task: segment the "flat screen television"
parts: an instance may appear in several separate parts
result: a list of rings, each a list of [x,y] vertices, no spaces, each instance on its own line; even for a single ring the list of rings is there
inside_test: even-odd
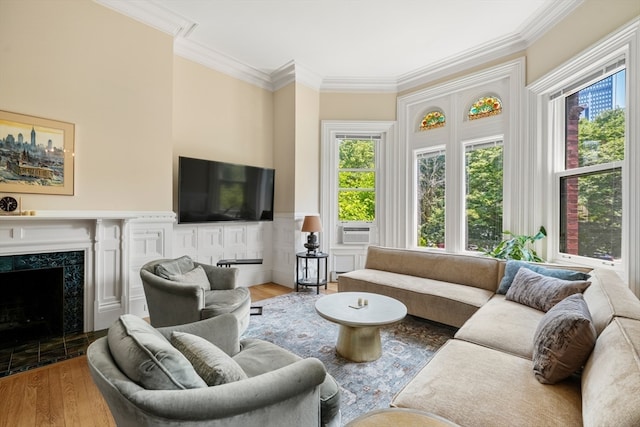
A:
[[[228,221],[273,221],[275,169],[271,169],[207,160],[184,157],[179,157],[178,186],[178,223],[194,223]]]

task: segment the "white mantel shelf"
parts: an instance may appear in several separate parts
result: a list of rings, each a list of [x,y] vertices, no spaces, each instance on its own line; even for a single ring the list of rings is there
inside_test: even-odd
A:
[[[73,251],[84,251],[84,331],[107,329],[121,314],[130,313],[144,317],[148,316],[144,292],[139,274],[140,267],[148,261],[171,256],[172,250],[175,213],[168,211],[36,211],[34,215],[0,215],[0,256]]]
[[[162,221],[171,220],[175,221],[176,214],[171,211],[66,211],[44,210],[42,211],[35,211],[35,215],[0,215],[0,221],[11,221],[24,220],[31,221],[55,219],[56,220],[83,220],[106,219],[137,219],[152,220],[157,219]]]

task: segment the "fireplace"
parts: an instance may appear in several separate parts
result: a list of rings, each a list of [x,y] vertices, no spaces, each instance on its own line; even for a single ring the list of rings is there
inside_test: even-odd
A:
[[[80,251],[47,253],[4,256],[0,257],[0,332],[0,344],[22,342],[47,336],[60,336],[71,333],[83,331],[84,304],[84,252]]]

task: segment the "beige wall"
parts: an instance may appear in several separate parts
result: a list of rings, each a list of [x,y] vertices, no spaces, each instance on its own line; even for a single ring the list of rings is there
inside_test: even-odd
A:
[[[281,213],[293,214],[295,210],[295,92],[295,84],[292,83],[274,92],[274,164],[276,171],[274,209],[275,213]]]
[[[573,57],[607,35],[640,15],[640,0],[586,0],[576,10],[544,35],[529,47],[526,52],[527,58],[527,84],[531,83]]]
[[[391,121],[396,119],[396,93],[346,93],[322,92],[320,96],[320,120],[364,120]]]
[[[320,165],[319,103],[320,97],[319,92],[301,84],[296,84],[296,97],[295,120],[296,124],[295,177],[295,212],[302,213],[319,213]]]
[[[272,92],[244,82],[175,55],[174,60],[173,97],[173,139],[174,207],[177,202],[177,170],[178,156],[182,156],[264,167],[274,168],[273,125],[274,121]]]
[[[39,210],[171,210],[171,166],[172,38],[88,0],[35,1],[31,0],[0,0],[0,109],[74,123],[75,127],[75,195],[59,196],[22,194],[24,209]]]

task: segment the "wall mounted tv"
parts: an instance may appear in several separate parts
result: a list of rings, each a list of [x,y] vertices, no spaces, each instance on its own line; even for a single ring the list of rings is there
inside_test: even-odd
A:
[[[274,191],[275,170],[257,167],[184,157],[179,157],[178,186],[178,223],[194,223],[228,221],[273,221]]]

